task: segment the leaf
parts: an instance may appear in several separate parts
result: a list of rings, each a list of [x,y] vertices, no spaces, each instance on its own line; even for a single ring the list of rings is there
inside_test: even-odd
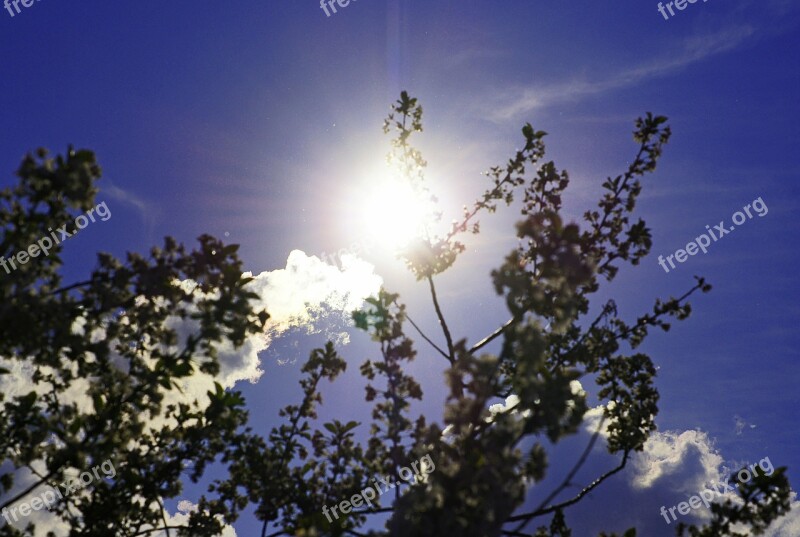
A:
[[[360,423],[355,421],[349,421],[344,427],[342,431],[346,433],[346,432],[350,431],[360,425]]]

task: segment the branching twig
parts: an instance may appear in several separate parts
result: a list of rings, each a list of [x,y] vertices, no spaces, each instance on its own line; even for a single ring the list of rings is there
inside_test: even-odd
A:
[[[412,320],[410,316],[406,314],[406,317],[410,323],[417,331],[425,341],[426,341],[437,351],[445,358],[449,360],[450,359],[446,352],[444,351],[429,338],[425,335],[415,322]]]
[[[622,461],[618,466],[608,471],[596,479],[586,487],[580,491],[577,495],[569,500],[541,509],[525,514],[512,516],[506,520],[506,523],[520,521],[520,524],[514,529],[515,533],[521,530],[534,518],[552,513],[579,502],[583,497],[594,489],[607,479],[625,468],[630,454],[630,451],[625,451]]]
[[[455,361],[455,356],[454,347],[451,335],[438,301],[437,295],[433,281],[432,276],[428,275],[427,278],[434,306],[447,343],[448,351],[448,359],[453,365]]]
[[[605,420],[605,416],[602,416],[597,429],[591,438],[587,446],[578,461],[559,486],[546,498],[542,502],[535,510],[538,511],[543,509],[560,494],[563,490],[569,486],[577,473],[586,461],[597,440]]]

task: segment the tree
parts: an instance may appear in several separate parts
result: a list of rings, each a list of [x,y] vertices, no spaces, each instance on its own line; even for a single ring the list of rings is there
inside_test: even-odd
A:
[[[98,254],[98,266],[87,280],[62,287],[60,245],[56,243],[49,253],[0,275],[0,357],[29,364],[35,389],[15,397],[0,396],[0,461],[5,463],[0,475],[1,536],[33,535],[32,522],[22,532],[5,523],[17,518],[12,505],[45,488],[62,496],[51,507],[75,536],[146,535],[165,524],[163,501],[180,494],[182,477],[197,481],[211,462],[225,457],[246,419],[242,397],[211,382],[207,400],[181,393],[181,380],[202,374],[212,377],[220,370],[216,355],[223,341],[239,346],[248,334],[260,332],[267,318],[266,312],[253,313],[250,301],[256,296],[247,290],[236,249],[203,235],[199,249],[189,252],[168,237],[163,248],[153,248],[148,258],[130,253],[124,263],[105,253]],[[64,226],[67,233],[76,232],[74,212],[92,209],[100,170],[91,151],[68,151],[64,157],[49,158],[43,149],[25,157],[17,173],[19,186],[0,192],[0,255],[10,257]],[[219,518],[231,509],[214,502],[193,514],[186,525],[193,535],[217,535],[222,524]],[[114,480],[94,479],[92,485],[73,492],[58,487],[79,473],[108,461],[115,471]],[[81,408],[68,392],[85,389],[93,404]],[[33,480],[21,490],[13,489],[19,471],[28,469]],[[192,325],[189,337],[179,337],[178,325]]]
[[[626,172],[602,183],[606,192],[595,209],[584,213],[585,228],[561,220],[561,197],[569,182],[568,173],[543,160],[545,132],[523,126],[524,145],[506,164],[488,170],[491,186],[443,236],[424,235],[402,254],[415,277],[427,284],[445,344],[443,349],[420,330],[432,353],[446,360],[447,401],[442,425],[409,414],[410,401],[424,397],[419,384],[402,366],[418,354],[405,326],[413,324],[398,296],[383,289],[353,320],[380,346],[380,356],[361,365],[361,373],[367,380],[365,399],[374,405],[367,445],[356,442],[357,423],[334,421],[314,430],[315,404],[322,402],[317,386],[322,379],[333,380],[347,365],[330,345],[314,352],[304,368],[302,403],[282,410],[290,423],[272,430],[268,443],[256,438],[243,452],[228,487],[243,485],[258,504],[257,516],[264,521],[262,535],[364,535],[358,531],[372,515],[390,513],[386,532],[370,531],[369,535],[416,536],[523,536],[531,521],[551,522],[536,531],[536,537],[570,535],[565,511],[625,467],[632,453],[639,451],[655,428],[658,394],[652,382],[656,372],[650,357],[635,350],[653,328],[670,329],[669,319],[685,320],[691,310],[687,300],[694,292],[711,290],[701,277],[682,297],[657,300],[652,310],[629,323],[619,318],[614,301],[607,302],[591,317],[588,297],[617,275],[619,262],[638,264],[651,248],[651,235],[644,221],[629,219],[642,188],[640,177],[653,170],[671,133],[664,117],[649,114],[637,120],[634,138],[639,150]],[[435,279],[453,265],[465,247],[459,236],[480,231],[476,218],[503,203],[510,205],[521,189],[523,200],[517,231],[520,243],[491,274],[496,292],[505,298],[510,320],[473,344],[452,335],[437,295]],[[529,487],[544,479],[548,466],[543,437],[553,442],[578,431],[587,410],[586,393],[574,388],[576,379],[592,378],[598,386],[597,397],[605,403],[603,420],[608,426],[607,448],[620,462],[569,498],[562,495],[590,452],[588,448],[564,481],[535,510],[519,511]],[[738,522],[756,530],[788,511],[788,484],[782,469],[753,483],[744,504],[715,508],[713,523],[691,535],[716,535]],[[389,158],[421,196],[430,196],[424,182],[425,159],[409,142],[412,133],[422,131],[422,107],[404,91],[384,124],[384,131],[395,133]],[[399,482],[402,467],[427,455],[435,462],[435,470],[401,494],[396,487],[387,506],[381,496],[346,517],[321,516],[325,507],[361,494],[375,475],[387,474]],[[496,339],[503,342],[497,355],[479,352]],[[491,403],[513,396],[502,412],[490,412]],[[526,170],[536,170],[528,180]]]
[[[399,296],[384,289],[353,316],[356,327],[369,331],[380,352],[360,367],[373,417],[368,430],[353,421],[318,422],[322,381],[334,381],[348,365],[331,343],[313,351],[302,368],[301,400],[280,410],[284,421],[264,438],[247,428],[242,395],[215,385],[204,402],[180,395],[180,379],[218,373],[217,349],[225,340],[237,345],[262,330],[268,314],[254,311],[235,248],[203,236],[198,251],[188,252],[170,238],[147,259],[130,253],[125,264],[103,253],[89,280],[61,287],[58,251],[0,280],[0,357],[32,361],[33,381],[45,389],[1,401],[0,448],[14,469],[34,467],[41,483],[58,484],[72,471],[111,458],[118,467],[117,477],[57,503],[56,511],[77,535],[145,535],[168,526],[162,500],[180,495],[182,471],[198,481],[212,462],[224,463],[229,475],[212,483],[187,524],[173,528],[176,535],[214,535],[252,502],[263,525],[261,535],[569,536],[568,509],[622,469],[655,429],[658,395],[651,358],[635,350],[652,328],[669,329],[671,319],[684,320],[690,313],[689,296],[711,289],[702,278],[681,297],[656,301],[652,311],[628,322],[620,318],[613,300],[591,309],[589,297],[616,276],[621,261],[636,265],[649,251],[652,241],[644,220],[631,221],[644,174],[653,171],[670,134],[665,118],[648,114],[636,122],[637,155],[624,173],[606,181],[598,208],[584,213],[584,227],[561,220],[561,197],[569,183],[569,175],[545,159],[544,133],[524,125],[524,146],[504,165],[489,169],[490,187],[444,235],[425,234],[402,254],[415,278],[427,285],[445,345],[439,345],[410,318]],[[451,333],[435,284],[464,250],[462,234],[480,232],[476,218],[522,196],[519,244],[491,274],[495,290],[506,300],[509,321],[472,343]],[[99,170],[90,152],[69,150],[66,157],[27,156],[19,170],[20,186],[2,193],[0,254],[9,254],[31,244],[49,228],[71,222],[72,211],[92,207]],[[575,381],[594,380],[603,409],[608,449],[620,462],[572,496],[565,491],[599,437],[599,429],[566,479],[536,509],[522,510],[527,492],[549,471],[544,439],[555,442],[580,430],[588,410],[587,395]],[[712,523],[703,528],[677,528],[693,536],[734,535],[736,523],[757,531],[788,511],[788,483],[782,468],[740,490],[744,502],[714,506]],[[394,134],[390,158],[420,195],[429,195],[424,178],[425,161],[408,139],[422,128],[422,107],[404,91],[383,127]],[[426,341],[426,356],[442,357],[448,396],[442,423],[411,414],[411,401],[423,399],[422,387],[403,367],[418,354],[408,324]],[[88,409],[62,403],[62,396],[81,381],[87,382],[94,406]],[[387,475],[398,483],[413,460],[419,463],[419,478],[402,488],[380,480],[391,494],[375,494],[376,478]],[[331,515],[328,507],[352,498],[352,511]],[[12,487],[11,472],[0,474],[0,497]],[[385,530],[363,529],[378,517],[388,518]],[[194,323],[188,336],[175,328],[178,322]],[[3,526],[0,536],[31,534]],[[489,410],[492,404],[506,400],[503,410]],[[500,348],[494,355],[486,351],[492,342]]]

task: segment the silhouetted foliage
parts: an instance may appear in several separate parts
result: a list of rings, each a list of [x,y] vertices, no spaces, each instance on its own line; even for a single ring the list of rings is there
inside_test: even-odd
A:
[[[490,187],[442,237],[428,233],[409,246],[402,256],[416,278],[427,283],[446,347],[439,347],[423,332],[431,353],[446,360],[447,399],[442,425],[410,414],[410,401],[424,397],[420,386],[402,367],[418,353],[406,331],[410,320],[398,295],[384,290],[353,316],[357,327],[370,332],[381,353],[360,367],[368,382],[364,399],[374,406],[367,444],[355,441],[355,425],[325,424],[312,433],[313,415],[286,410],[294,426],[275,430],[261,453],[245,452],[231,483],[246,483],[252,497],[259,499],[258,512],[264,522],[262,537],[269,535],[516,536],[570,536],[566,515],[568,508],[624,468],[633,452],[640,451],[655,427],[658,393],[652,382],[657,371],[648,355],[635,351],[653,327],[669,331],[671,319],[683,320],[690,315],[688,296],[711,288],[702,278],[681,297],[655,301],[652,311],[629,322],[619,318],[615,302],[607,302],[591,317],[589,297],[617,275],[621,261],[637,265],[651,248],[651,235],[643,220],[630,220],[642,187],[640,177],[653,170],[671,133],[664,117],[648,114],[635,123],[636,156],[623,174],[606,180],[598,208],[584,213],[585,227],[562,221],[561,198],[570,176],[543,159],[545,133],[527,125],[522,129],[524,144],[506,164],[489,169]],[[464,233],[480,233],[477,216],[511,203],[521,193],[523,201],[517,231],[520,243],[491,274],[496,292],[505,298],[510,320],[474,344],[452,336],[436,291],[435,278],[452,266],[466,247],[458,238]],[[579,430],[587,410],[586,393],[576,388],[577,379],[592,379],[598,386],[597,397],[604,402],[608,449],[620,462],[572,495],[565,495],[571,479],[587,458],[581,458],[563,483],[533,510],[520,510],[529,489],[544,478],[549,467],[543,439],[554,442]],[[395,132],[389,157],[420,195],[433,198],[424,183],[425,159],[408,141],[414,132],[422,131],[422,107],[404,91],[384,125],[384,132]],[[388,474],[399,480],[399,468],[426,454],[435,462],[435,471],[404,491],[381,496],[368,505],[335,519],[321,516],[322,508],[359,493],[376,474]],[[787,511],[788,484],[779,472],[763,479],[753,496],[760,508],[715,514],[714,529],[722,515],[754,529],[765,525]],[[391,513],[384,531],[362,529],[372,515]],[[495,339],[503,342],[497,355],[479,352]],[[489,406],[513,395],[502,412],[490,412]],[[342,363],[329,346],[324,353],[337,370]],[[538,520],[548,523],[527,534],[527,525]],[[636,536],[633,527],[623,537]]]
[[[131,253],[124,262],[102,253],[89,280],[61,287],[59,250],[0,279],[0,357],[31,360],[38,390],[20,397],[0,397],[0,446],[7,469],[0,476],[0,494],[11,489],[17,469],[35,467],[42,484],[59,484],[69,473],[109,459],[117,466],[117,478],[92,484],[83,495],[68,496],[55,508],[74,536],[147,535],[164,527],[163,500],[180,496],[183,478],[199,481],[211,462],[223,463],[229,475],[213,482],[186,525],[170,528],[177,536],[215,535],[253,502],[265,536],[569,536],[568,509],[623,469],[655,429],[658,393],[653,383],[656,371],[650,357],[636,350],[652,328],[669,329],[671,320],[690,316],[689,296],[711,288],[702,278],[681,297],[655,301],[652,311],[626,322],[612,299],[590,311],[590,296],[616,277],[621,263],[638,264],[650,251],[651,235],[643,220],[631,220],[646,172],[652,172],[671,133],[664,117],[648,114],[635,123],[636,156],[623,174],[606,180],[598,208],[585,212],[582,224],[563,221],[560,204],[570,176],[545,161],[545,133],[525,124],[522,147],[505,164],[489,169],[490,186],[443,235],[425,234],[401,254],[411,272],[428,288],[445,345],[439,346],[424,332],[426,356],[441,356],[447,397],[441,424],[411,412],[411,401],[424,399],[421,386],[403,367],[419,353],[407,331],[411,321],[399,296],[384,289],[353,316],[356,326],[371,333],[377,354],[360,366],[373,419],[368,428],[348,419],[318,423],[322,381],[335,381],[347,365],[331,344],[313,351],[302,368],[301,399],[279,411],[283,422],[263,437],[247,428],[242,396],[217,384],[208,394],[210,404],[169,402],[183,380],[199,373],[217,374],[217,346],[225,341],[237,345],[263,329],[268,314],[252,311],[250,292],[234,247],[203,235],[199,250],[189,252],[169,238],[147,258]],[[490,274],[495,290],[505,301],[510,319],[480,340],[451,334],[435,282],[464,252],[463,233],[479,233],[478,217],[514,200],[522,196],[519,243]],[[91,152],[70,150],[65,157],[48,158],[43,150],[22,161],[19,187],[0,193],[1,255],[16,251],[92,206],[100,173]],[[549,472],[546,444],[577,433],[589,407],[577,380],[594,382],[605,410],[599,427],[607,426],[607,447],[619,463],[576,492],[566,490],[592,450],[588,448],[563,481],[534,509],[522,509],[527,495]],[[755,533],[788,510],[788,483],[782,469],[738,489],[744,501],[713,506],[713,520],[704,528],[677,527],[680,536],[738,535],[735,523]],[[422,130],[422,107],[403,91],[383,129],[394,134],[390,159],[421,195],[430,196],[424,181],[425,160],[410,144],[411,134]],[[399,482],[399,468],[429,455],[436,471],[335,519],[323,514],[323,508],[360,493],[378,476],[389,475]],[[89,409],[63,401],[68,390],[86,385],[94,405]],[[175,321],[193,321],[196,331],[181,336]],[[385,530],[368,529],[374,516],[388,517]],[[31,535],[3,525],[1,536]],[[506,400],[503,410],[490,412],[490,406]],[[498,353],[485,351],[495,341]]]
[[[214,375],[220,370],[216,357],[218,344],[241,345],[247,334],[261,332],[268,315],[253,312],[250,302],[256,295],[246,290],[236,246],[226,246],[210,236],[202,236],[199,249],[189,252],[168,237],[163,248],[153,248],[148,257],[130,253],[124,263],[105,253],[98,255],[98,266],[87,280],[62,287],[60,243],[51,252],[0,276],[0,357],[30,360],[35,391],[13,398],[0,393],[0,460],[5,464],[0,474],[0,496],[7,497],[19,468],[33,470],[36,480],[0,504],[0,510],[25,497],[37,485],[54,487],[78,473],[109,459],[117,471],[113,481],[98,480],[78,493],[66,495],[53,508],[76,536],[145,535],[148,529],[164,526],[163,501],[180,495],[183,479],[199,480],[209,463],[220,460],[237,441],[246,417],[243,399],[235,392],[225,392],[218,383],[208,394],[209,401],[168,402],[167,395],[181,390],[182,381],[198,372]],[[18,172],[19,186],[0,192],[0,255],[7,256],[26,248],[62,225],[74,226],[74,213],[93,207],[100,170],[91,151],[69,151],[64,157],[48,158],[44,149],[24,158]],[[222,526],[217,514],[227,514],[231,508],[217,501],[190,516],[191,535],[216,535]],[[84,390],[94,403],[87,409],[76,404],[69,390]],[[189,320],[197,329],[184,339],[170,323]],[[34,528],[19,532],[1,521],[0,536],[32,535]],[[166,425],[151,428],[156,418]]]

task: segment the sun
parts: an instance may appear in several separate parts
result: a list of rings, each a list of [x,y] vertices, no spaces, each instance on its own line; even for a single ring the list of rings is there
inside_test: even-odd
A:
[[[393,251],[399,251],[416,239],[428,237],[435,222],[436,207],[430,195],[423,189],[412,185],[410,181],[385,166],[380,172],[371,176],[359,193],[357,204],[361,229],[386,248]]]

